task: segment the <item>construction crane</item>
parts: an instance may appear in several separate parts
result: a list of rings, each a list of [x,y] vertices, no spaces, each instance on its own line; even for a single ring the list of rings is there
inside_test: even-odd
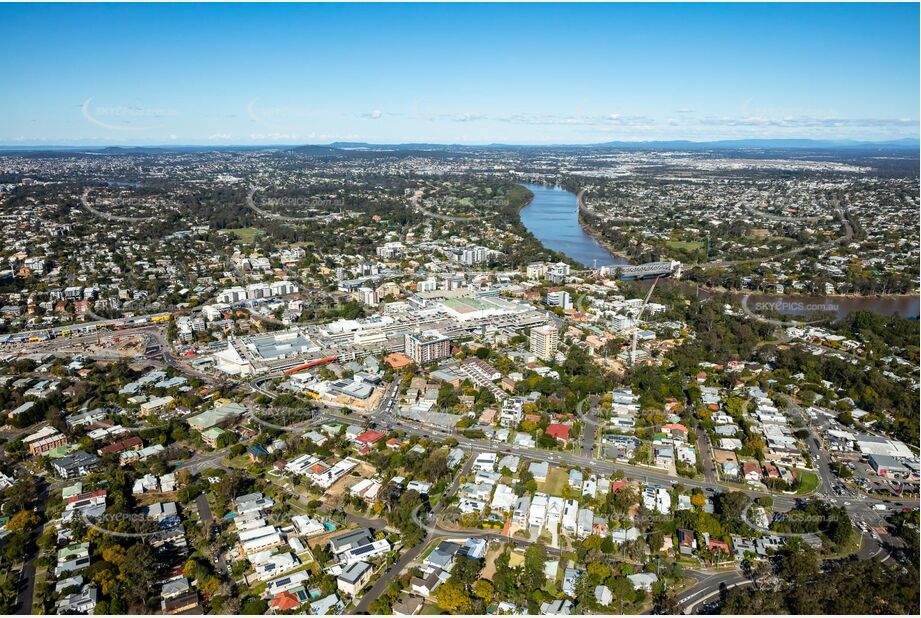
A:
[[[632,340],[632,344],[630,358],[630,364],[631,366],[635,365],[636,359],[636,353],[639,325],[640,319],[649,302],[652,293],[661,276],[656,276],[656,277],[635,319],[635,325]]]

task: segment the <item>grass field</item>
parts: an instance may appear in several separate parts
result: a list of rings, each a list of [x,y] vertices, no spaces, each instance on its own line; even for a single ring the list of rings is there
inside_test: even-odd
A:
[[[568,474],[562,469],[551,467],[549,470],[547,480],[542,483],[538,483],[538,489],[543,492],[551,496],[561,497],[563,488],[567,486],[568,482]]]
[[[435,603],[433,603],[424,605],[419,615],[441,615],[445,612]]]
[[[232,468],[246,468],[250,463],[248,455],[245,453],[227,460],[226,465]]]
[[[796,469],[796,476],[803,482],[800,488],[797,492],[798,495],[802,495],[812,493],[817,489],[819,482],[818,476],[814,472],[798,469]]]
[[[688,251],[695,251],[704,248],[704,243],[700,241],[666,241],[666,247],[674,249]]]
[[[258,228],[249,227],[245,228],[234,228],[223,230],[233,234],[239,238],[244,244],[252,244],[256,235],[263,230]]]

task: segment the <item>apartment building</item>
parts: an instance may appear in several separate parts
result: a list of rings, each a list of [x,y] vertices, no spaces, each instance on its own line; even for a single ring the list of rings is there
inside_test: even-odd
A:
[[[557,329],[551,325],[546,325],[538,327],[532,328],[530,332],[530,351],[541,359],[546,360],[552,359],[556,352],[559,341],[559,334]]]
[[[451,357],[451,339],[436,330],[427,330],[420,333],[407,333],[404,337],[405,355],[418,364],[423,364]]]

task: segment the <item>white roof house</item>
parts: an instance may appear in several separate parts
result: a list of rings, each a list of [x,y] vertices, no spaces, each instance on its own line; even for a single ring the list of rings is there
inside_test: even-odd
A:
[[[585,508],[579,509],[577,520],[577,528],[576,533],[578,538],[585,538],[591,535],[594,521],[594,513],[591,509]]]
[[[490,506],[492,511],[508,512],[513,510],[517,500],[517,496],[512,488],[506,485],[499,483],[496,487]]]
[[[530,496],[523,496],[518,499],[514,508],[512,519],[514,523],[520,526],[526,525],[528,521],[531,501]]]
[[[536,493],[533,498],[530,508],[528,520],[529,525],[539,528],[543,528],[546,518],[546,514],[548,503],[548,495],[541,493]]]
[[[475,459],[472,468],[474,472],[482,470],[494,471],[497,459],[496,453],[479,453]]]
[[[577,531],[579,507],[579,503],[575,500],[571,499],[566,501],[565,501],[562,518],[562,528],[564,533],[571,534],[575,534]]]
[[[565,506],[565,502],[561,497],[549,496],[546,517],[546,524],[548,528],[555,531],[557,526],[560,524]]]
[[[627,578],[635,589],[640,589],[648,591],[651,590],[653,584],[654,584],[659,580],[655,573],[644,573],[639,573],[628,575]]]

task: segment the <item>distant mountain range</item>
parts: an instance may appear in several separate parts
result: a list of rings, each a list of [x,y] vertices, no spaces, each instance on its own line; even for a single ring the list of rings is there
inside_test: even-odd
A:
[[[914,138],[907,138],[885,141],[827,140],[799,139],[784,139],[749,139],[727,140],[697,142],[685,140],[637,142],[608,142],[596,145],[600,147],[633,148],[676,148],[680,149],[719,148],[777,148],[800,149],[873,148],[911,148],[918,149],[921,145],[921,140]]]
[[[570,144],[522,145],[495,143],[483,145],[441,144],[427,143],[385,144],[374,144],[359,142],[336,142],[329,144],[328,148],[340,150],[429,150],[487,148],[537,149],[552,148],[580,149],[595,148],[642,149],[744,149],[748,148],[825,149],[850,148],[921,148],[921,140],[914,138],[904,138],[899,140],[880,141],[832,140],[794,139],[750,139],[703,141],[678,140],[636,141],[615,141],[592,144]],[[309,145],[294,150],[313,148]]]
[[[328,144],[293,146],[287,145],[169,145],[131,146],[44,146],[0,145],[0,152],[17,153],[43,153],[80,152],[104,154],[159,154],[171,152],[244,151],[279,150],[314,156],[351,156],[374,155],[389,151],[404,154],[412,152],[423,153],[493,149],[498,150],[539,150],[556,149],[575,150],[598,149],[671,150],[741,150],[750,149],[773,150],[887,150],[908,151],[921,149],[921,139],[907,138],[884,141],[790,139],[748,139],[701,141],[679,140],[631,141],[614,141],[592,144],[569,144],[523,145],[495,143],[478,145],[422,143],[376,144],[361,142],[336,142]]]

